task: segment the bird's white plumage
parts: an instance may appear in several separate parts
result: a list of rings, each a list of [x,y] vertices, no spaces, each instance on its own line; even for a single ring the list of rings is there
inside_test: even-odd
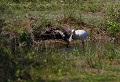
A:
[[[84,40],[85,40],[88,35],[88,33],[84,30],[70,30],[72,31],[71,35],[69,39],[69,41],[73,40],[73,37],[75,39],[79,39],[83,41]]]
[[[87,32],[83,30],[76,30],[75,33],[76,36],[81,36],[85,33]]]

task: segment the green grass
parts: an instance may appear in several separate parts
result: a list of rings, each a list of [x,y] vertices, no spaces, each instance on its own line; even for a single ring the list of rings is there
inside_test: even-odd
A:
[[[91,45],[92,44],[88,43],[85,48],[85,49],[84,53],[80,48],[82,48],[81,46],[73,47],[70,51],[52,48],[48,48],[47,51],[48,49],[47,53],[45,51],[44,53],[40,55],[41,51],[40,51],[38,55],[36,54],[32,55],[32,53],[30,53],[26,56],[28,60],[29,59],[32,59],[33,61],[32,65],[28,68],[28,66],[25,66],[24,69],[27,67],[29,70],[29,74],[31,75],[32,79],[32,81],[43,81],[41,80],[53,82],[62,81],[71,81],[94,82],[92,81],[96,82],[101,81],[101,82],[106,81],[110,81],[115,82],[120,80],[119,77],[120,73],[119,72],[119,64],[120,60],[116,58],[120,57],[119,56],[119,53],[117,52],[114,52],[110,49],[115,49],[113,48],[114,46],[110,43],[104,43],[102,46],[100,43],[96,43],[96,47],[102,47],[100,48],[95,48],[95,46],[91,46]],[[111,59],[113,60],[109,59],[109,56],[108,52],[111,55],[116,56],[115,57]],[[36,61],[39,64],[37,65],[36,66]],[[105,47],[106,45],[107,47],[107,48]],[[117,48],[118,47],[114,48],[117,49]],[[114,53],[115,53],[117,54],[115,55]],[[111,45],[113,46],[108,46]],[[45,55],[47,54],[47,56]]]
[[[118,43],[113,43],[106,39],[104,40],[94,40],[96,36],[98,36],[97,32],[101,33],[100,29],[106,29],[106,20],[115,21],[119,25],[118,17],[119,13],[118,12],[120,5],[120,0],[113,1],[115,0],[110,0],[106,2],[103,0],[65,0],[61,1],[55,0],[40,0],[37,2],[31,2],[28,0],[28,2],[24,1],[13,2],[13,0],[9,1],[5,1],[1,0],[0,7],[0,19],[4,19],[6,21],[0,20],[0,74],[0,81],[2,82],[6,81],[13,82],[50,82],[60,82],[58,81],[67,82],[71,82],[69,81],[78,82],[110,82],[108,81],[115,82],[120,82],[119,76],[120,77],[119,69],[120,59],[120,48],[119,46],[120,44],[118,39]],[[34,26],[35,30],[39,33],[42,29],[46,29],[49,24],[53,26],[53,27],[64,28],[64,23],[66,23],[73,28],[78,29],[85,28],[83,29],[91,30],[88,38],[84,47],[78,43],[80,43],[79,41],[75,41],[75,43],[72,43],[70,48],[64,48],[64,43],[59,44],[55,43],[48,44],[47,49],[43,41],[42,44],[35,44],[31,45],[29,41],[30,39],[32,25]],[[21,46],[17,46],[12,43],[11,36],[15,33],[18,39],[25,38],[25,41],[22,42],[20,41]],[[2,35],[3,29],[9,35]],[[85,26],[80,25],[81,21],[85,23]],[[119,38],[119,31],[117,36]],[[56,47],[56,45],[59,46],[60,47]]]

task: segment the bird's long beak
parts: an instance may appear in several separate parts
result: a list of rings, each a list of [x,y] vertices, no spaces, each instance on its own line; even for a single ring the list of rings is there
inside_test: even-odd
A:
[[[72,33],[69,39],[69,41],[70,41],[74,40],[72,38]]]

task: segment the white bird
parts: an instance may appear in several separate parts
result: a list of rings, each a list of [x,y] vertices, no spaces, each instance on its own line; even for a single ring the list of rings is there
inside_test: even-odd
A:
[[[72,32],[70,38],[69,37],[69,42],[73,40],[74,40],[78,39],[82,41],[82,44],[84,44],[84,40],[87,38],[88,34],[89,33],[84,30],[74,30],[74,29],[70,31]]]

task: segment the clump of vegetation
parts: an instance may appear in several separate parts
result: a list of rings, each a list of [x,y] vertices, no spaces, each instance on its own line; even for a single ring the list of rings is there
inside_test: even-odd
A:
[[[5,24],[5,20],[1,19],[0,20],[0,35],[1,33],[3,28]]]
[[[19,38],[21,43],[27,46],[31,45],[30,33],[29,35],[28,32],[25,30],[21,30],[20,33],[20,38]]]
[[[118,5],[109,5],[108,8],[108,13],[109,19],[118,23],[119,23],[119,19],[118,21],[119,18],[119,14],[120,14],[118,7]]]
[[[107,24],[107,30],[110,35],[114,37],[117,37],[117,35],[120,31],[120,25],[114,21],[107,21],[106,26]]]
[[[62,22],[71,24],[75,24],[80,25],[81,21],[82,20],[78,17],[75,17],[74,14],[70,14],[69,16],[65,16],[63,19],[62,21],[61,19]]]

